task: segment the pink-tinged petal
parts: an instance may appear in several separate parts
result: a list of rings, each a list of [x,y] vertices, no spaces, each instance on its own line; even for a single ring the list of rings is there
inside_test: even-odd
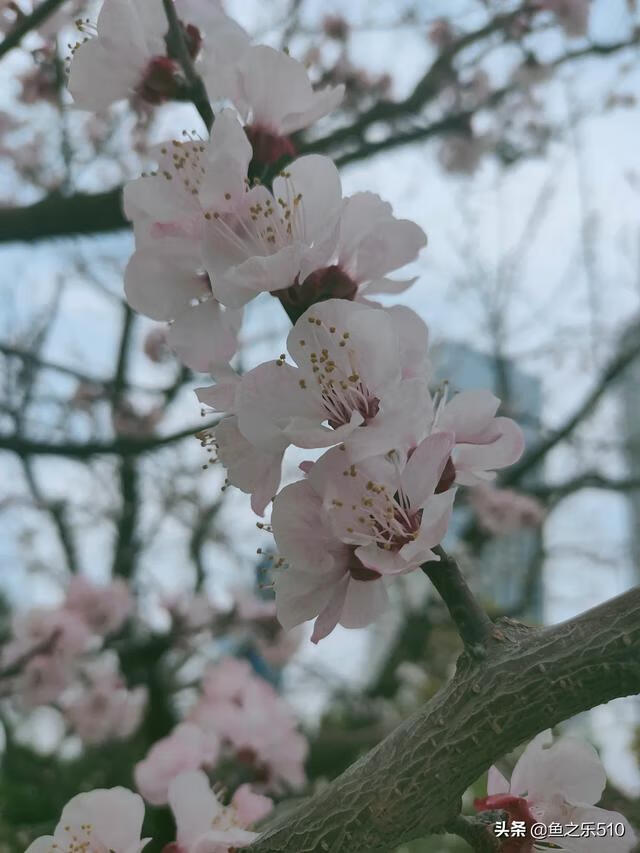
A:
[[[197,371],[214,373],[216,364],[228,363],[237,350],[237,338],[242,319],[242,309],[224,309],[213,297],[206,301],[190,307],[177,316],[169,331],[167,342],[182,362]]]
[[[487,785],[487,795],[492,796],[497,794],[510,793],[510,784],[498,769],[497,767],[493,766],[488,770]]]
[[[25,852],[26,853],[51,853],[56,851],[56,846],[57,842],[55,836],[41,836],[32,842]]]
[[[400,574],[404,574],[417,568],[418,564],[413,562],[407,562],[398,551],[388,551],[379,547],[374,543],[370,543],[356,548],[355,555],[366,568],[377,572],[386,577]]]
[[[289,567],[279,572],[276,577],[275,583],[277,618],[284,629],[289,630],[315,617],[325,609],[334,591],[335,585],[340,583],[344,576],[342,572],[316,575]]]
[[[263,796],[252,791],[250,785],[244,784],[237,789],[232,798],[232,805],[236,810],[239,822],[244,827],[257,823],[269,814],[273,808],[273,801],[268,797]]]
[[[622,814],[589,805],[543,804],[544,809],[541,818],[547,825],[552,822],[559,822],[568,829],[567,824],[578,824],[580,834],[580,828],[586,824],[597,825],[599,823],[607,827],[611,824],[623,824],[624,831],[619,838],[607,831],[605,837],[598,837],[586,835],[566,835],[561,838],[562,849],[571,853],[605,853],[630,853],[636,848],[637,840],[636,834],[626,818]]]
[[[213,819],[222,814],[223,809],[217,798],[211,789],[207,775],[202,771],[198,770],[179,774],[171,783],[169,787],[168,800],[175,820],[177,832],[177,840],[180,845],[190,849],[191,845],[210,831]]]
[[[419,532],[417,538],[403,546],[400,551],[400,556],[409,561],[424,562],[432,558],[431,549],[440,543],[446,534],[449,525],[456,492],[456,489],[450,489],[445,492],[429,497],[424,505]]]
[[[227,470],[228,478],[231,484],[252,496],[251,506],[257,514],[262,515],[266,506],[277,491],[280,482],[283,451],[273,455],[251,445],[238,429],[236,416],[223,418],[215,429],[218,457]]]
[[[253,155],[252,148],[235,111],[228,108],[218,112],[212,131],[207,167],[199,191],[199,195],[203,208],[220,211],[228,209],[244,195],[246,188],[245,181],[249,164]]]
[[[121,787],[117,787],[110,789],[98,789],[74,796],[63,809],[60,821],[54,832],[56,839],[65,838],[66,834],[73,835],[73,828],[89,824],[92,828],[92,836],[102,844],[105,849],[116,851],[126,851],[135,844],[139,843],[144,817],[144,803],[141,796]]]
[[[515,767],[511,782],[512,793],[521,796],[526,795],[530,801],[545,801],[557,794],[570,802],[593,804],[599,800],[606,783],[606,774],[599,757],[594,748],[587,743],[571,737],[562,737],[553,742],[550,732],[546,731],[536,737],[527,747]]]
[[[197,398],[200,402],[218,412],[235,413],[235,403],[237,383],[227,382],[221,382],[211,386],[196,388],[195,390]]]
[[[315,621],[311,641],[316,644],[331,633],[340,620],[342,613],[350,581],[349,575],[345,574],[333,587],[331,596],[325,607],[321,611]]]
[[[362,241],[358,250],[354,274],[356,281],[361,282],[379,278],[394,270],[402,267],[416,259],[420,251],[427,243],[426,235],[419,226],[407,220],[398,220],[393,218],[386,222],[377,224]]]
[[[227,830],[211,830],[204,835],[198,842],[193,849],[193,853],[225,853],[230,849],[240,848],[249,846],[258,836],[258,833],[245,830],[235,827]]]
[[[316,382],[312,352],[319,357],[326,348],[328,357],[335,365],[332,377],[347,378],[356,370],[361,380],[370,392],[378,394],[400,378],[399,345],[394,329],[384,310],[377,309],[340,299],[331,299],[313,306],[303,314],[289,334],[287,341],[287,347],[292,357],[311,382]]]
[[[283,116],[280,123],[281,129],[284,134],[289,134],[309,126],[319,119],[335,110],[340,104],[344,97],[345,87],[343,83],[335,87],[328,87],[314,91],[311,101],[306,109],[290,112]]]
[[[318,425],[318,418],[312,420],[299,417],[292,418],[284,430],[285,434],[294,445],[306,449],[330,447],[347,440],[364,421],[363,415],[354,410],[349,423],[334,429],[330,427]],[[322,412],[321,416],[326,418],[326,413]]]
[[[354,431],[345,441],[350,461],[358,462],[373,456],[384,454],[394,449],[403,452],[414,446],[418,435],[424,431],[424,427],[432,412],[431,399],[426,381],[422,379],[408,379],[392,386],[385,392],[381,394],[378,413],[364,428]]]
[[[303,480],[287,486],[279,493],[274,502],[271,518],[275,541],[279,552],[297,571],[311,573],[319,576],[333,569],[335,561],[331,553],[335,540],[329,526],[323,523],[322,500],[315,492],[309,482]],[[290,573],[286,570],[282,576]]]
[[[428,357],[429,337],[428,328],[422,319],[410,308],[403,306],[393,306],[386,310],[398,337],[400,348],[400,354],[402,377],[407,378],[417,377],[427,379],[430,372],[430,362]]]
[[[291,442],[285,431],[293,418],[301,418],[319,427],[326,415],[316,396],[300,384],[302,374],[298,369],[288,364],[273,361],[263,363],[243,376],[237,391],[236,400],[239,429],[249,442],[261,450],[273,453],[282,453]]]
[[[355,275],[360,247],[372,228],[378,224],[393,219],[392,208],[390,204],[382,200],[377,194],[370,192],[358,192],[345,199],[340,228],[340,240],[338,256],[339,263],[347,272]]]
[[[328,222],[337,217],[342,207],[342,192],[340,176],[336,167],[331,159],[322,155],[311,154],[298,158],[286,170],[287,177],[277,177],[273,184],[273,193],[276,199],[281,198],[292,208],[292,216],[298,220],[301,227],[296,233],[305,243],[311,245],[319,234],[323,232]],[[300,201],[296,204],[294,199],[300,196]]]
[[[198,251],[183,240],[174,238],[143,246],[135,251],[128,264],[125,273],[125,293],[128,302],[133,309],[158,321],[169,321],[174,319],[191,304],[193,300],[204,297],[210,293],[209,283],[205,277],[198,274],[200,265]]]
[[[269,292],[290,286],[294,281],[300,269],[300,261],[304,248],[299,242],[286,246],[272,255],[251,257],[230,268],[223,274],[216,275],[217,259],[205,242],[204,255],[205,265],[212,278],[212,291],[219,301],[231,308],[239,308],[262,292]]]
[[[245,120],[280,134],[289,134],[308,125],[335,107],[343,97],[344,87],[338,87],[334,90],[313,91],[305,67],[290,56],[267,46],[259,45],[251,48],[245,53],[237,74],[237,88],[234,94],[234,101]]]
[[[350,578],[339,622],[344,628],[363,628],[370,624],[386,611],[389,601],[385,584],[383,580],[360,581]]]
[[[368,282],[362,285],[359,290],[357,299],[363,299],[372,295],[383,294],[398,294],[407,290],[417,281],[417,277],[406,279],[391,279],[386,277],[382,277]]]
[[[475,443],[478,438],[484,440],[492,437],[484,435],[500,404],[500,400],[488,390],[469,390],[457,394],[445,406],[439,416],[437,424],[438,429],[455,432],[457,443]]]
[[[453,457],[456,470],[456,482],[467,485],[474,485],[486,478],[481,472],[493,471],[515,463],[521,456],[525,447],[524,436],[520,427],[512,419],[500,417],[494,419],[494,424],[499,436],[490,444],[457,444]]]
[[[429,497],[433,495],[455,444],[455,435],[451,432],[437,432],[427,437],[415,448],[408,461],[402,476],[403,489],[408,497],[412,507],[417,508],[423,505]]]
[[[111,104],[131,96],[140,82],[146,63],[150,57],[145,53],[132,55],[132,59],[123,58],[123,64],[114,69],[112,54],[95,38],[76,47],[70,68],[68,87],[77,108],[99,112],[107,109]]]

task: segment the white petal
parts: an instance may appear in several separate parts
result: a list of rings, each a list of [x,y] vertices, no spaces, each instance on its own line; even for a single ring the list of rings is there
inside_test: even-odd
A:
[[[463,484],[463,474],[480,475],[484,471],[492,471],[512,464],[520,458],[524,449],[524,437],[521,429],[512,419],[499,417],[494,419],[494,425],[498,435],[495,441],[487,444],[457,444],[453,456],[453,460],[456,467],[456,480]],[[478,480],[472,476],[471,483],[466,477],[466,483],[475,484]]]
[[[237,350],[237,337],[242,318],[242,309],[223,309],[214,297],[208,300],[188,308],[178,315],[169,332],[167,342],[183,363],[197,371],[214,373],[216,364],[229,362]]]
[[[275,499],[272,512],[271,521],[279,553],[300,572],[314,574],[318,576],[333,569],[335,561],[329,550],[335,547],[335,540],[330,529],[323,520],[322,500],[314,491],[308,481],[299,481],[284,488]]]
[[[409,499],[411,506],[417,508],[423,505],[429,497],[433,495],[455,443],[455,435],[450,432],[438,432],[427,437],[417,446],[408,461],[402,475],[402,486]],[[408,380],[408,382],[415,382],[418,380]]]
[[[456,395],[446,405],[439,416],[437,427],[443,430],[450,430],[456,433],[457,443],[470,443],[485,433],[500,404],[500,400],[488,390],[471,390],[462,392]]]
[[[510,792],[510,784],[498,769],[497,767],[493,766],[488,770],[487,787],[487,792],[488,796]]]
[[[593,804],[599,800],[606,783],[606,774],[598,755],[594,748],[583,741],[569,737],[562,737],[551,743],[550,732],[543,732],[528,745],[515,767],[511,782],[511,792],[519,796],[526,794],[529,800],[548,800],[556,794],[571,802]]]
[[[222,807],[211,789],[207,775],[201,770],[182,773],[173,779],[169,787],[168,800],[176,823],[178,844],[188,847],[210,830],[212,822],[222,811]]]
[[[323,233],[326,228],[328,220],[336,219],[342,208],[342,193],[340,176],[336,167],[331,159],[323,155],[311,154],[299,158],[286,168],[287,177],[277,177],[273,183],[273,194],[276,199],[281,198],[293,207],[295,197],[301,195],[301,199],[292,215],[293,219],[304,227],[301,234],[298,226],[296,233],[308,244],[313,243],[319,233]]]
[[[144,803],[141,796],[121,787],[117,787],[110,789],[98,789],[74,796],[63,809],[60,821],[54,833],[55,837],[65,838],[65,827],[79,827],[86,823],[92,825],[92,836],[109,850],[123,851],[139,841],[144,817]]]
[[[352,578],[349,583],[340,618],[340,624],[346,628],[362,628],[372,623],[386,610],[389,602],[387,591],[383,580],[359,581]]]
[[[194,300],[211,292],[206,278],[198,274],[201,265],[197,248],[180,239],[168,239],[136,249],[128,264],[125,273],[125,292],[127,300],[133,309],[159,321],[171,321]]]
[[[333,587],[331,597],[319,614],[314,624],[314,629],[310,640],[316,644],[322,639],[332,632],[340,620],[342,614],[346,596],[350,581],[349,576],[345,574]]]

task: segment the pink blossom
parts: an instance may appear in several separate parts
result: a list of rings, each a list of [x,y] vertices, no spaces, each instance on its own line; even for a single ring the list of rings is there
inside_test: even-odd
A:
[[[377,572],[369,570],[358,558],[353,547],[344,543],[334,534],[328,517],[323,508],[321,497],[316,494],[308,481],[300,481],[284,488],[275,500],[272,515],[274,534],[279,551],[288,564],[286,568],[277,570],[275,587],[278,619],[287,630],[312,618],[316,619],[312,639],[316,643],[331,632],[338,623],[347,628],[361,628],[371,623],[386,609],[388,602],[385,579]]]
[[[383,310],[341,300],[329,300],[309,309],[297,322],[288,336],[287,346],[296,366],[284,362],[283,358],[259,366],[231,385],[223,383],[220,398],[208,389],[199,389],[199,399],[217,409],[219,404],[232,406],[233,418],[225,418],[212,432],[220,460],[227,466],[229,482],[252,494],[252,508],[260,515],[278,488],[283,454],[290,444],[305,448],[325,447],[345,443],[350,461],[410,446],[416,423],[426,423],[432,407],[425,378],[419,378],[426,366],[428,334],[425,324],[409,309]]]
[[[342,198],[341,183],[336,167],[329,158],[319,155],[307,155],[296,160],[274,179],[272,192],[260,185],[248,187],[247,172],[253,149],[232,110],[225,110],[217,117],[212,134],[212,145],[215,155],[199,190],[201,202],[206,210],[203,251],[204,265],[210,277],[214,296],[227,307],[238,308],[260,293],[285,288],[328,262],[337,245]]]
[[[441,431],[450,432],[455,435],[455,447],[451,456],[451,465],[447,468],[446,476],[449,481],[468,486],[480,484],[495,477],[495,470],[515,463],[520,457],[524,449],[524,436],[519,426],[510,418],[494,416],[501,402],[488,390],[468,390],[457,394],[448,403],[442,398],[434,410],[431,432]]]
[[[137,788],[149,803],[159,805],[166,803],[171,781],[184,772],[198,769],[204,766],[214,766],[219,753],[219,740],[213,732],[206,733],[195,724],[187,722],[178,725],[169,735],[154,744],[144,760],[135,764],[134,775]]]
[[[257,777],[270,788],[281,790],[283,785],[298,789],[305,783],[304,762],[307,751],[307,741],[297,730],[297,721],[288,705],[266,681],[255,674],[247,662],[231,658],[226,658],[207,670],[203,679],[203,695],[189,715],[190,721],[220,739],[225,749],[231,749],[236,759],[252,767]]]
[[[105,585],[98,585],[91,583],[85,576],[75,575],[68,586],[65,606],[68,610],[82,618],[95,634],[102,636],[117,632],[122,626],[131,613],[133,605],[133,600],[126,582],[118,578]]]
[[[512,490],[494,488],[483,485],[478,485],[471,490],[469,499],[481,527],[491,534],[497,536],[504,535],[521,528],[532,527],[538,527],[543,521],[545,514],[544,507],[536,499]]]
[[[588,29],[590,10],[590,0],[537,0],[538,7],[552,12],[568,36],[577,37],[586,35]]]
[[[169,803],[175,819],[177,830],[177,846],[180,853],[226,853],[230,850],[247,846],[257,837],[257,833],[249,831],[245,828],[265,816],[272,808],[271,800],[251,792],[247,785],[237,790],[229,806],[223,806],[211,788],[205,774],[201,770],[180,774],[171,784],[169,791]]]
[[[262,164],[277,162],[283,155],[295,156],[295,149],[289,138],[290,134],[307,127],[336,108],[344,97],[344,86],[330,87],[317,91],[312,88],[304,65],[285,53],[263,45],[249,47],[236,66],[236,85],[231,97],[247,127],[247,133],[252,142],[254,154]]]
[[[315,303],[331,297],[346,299],[364,299],[380,293],[398,293],[408,288],[416,279],[394,280],[387,277],[389,273],[415,260],[427,241],[424,231],[412,221],[394,218],[391,206],[374,193],[360,191],[345,200],[340,219],[339,237],[334,253],[326,265],[315,270],[305,279],[301,279],[285,291],[276,293],[287,308],[293,308],[298,314]]]
[[[162,3],[151,0],[105,0],[95,28],[87,21],[82,21],[81,30],[92,35],[74,48],[70,70],[69,89],[78,107],[98,111],[121,99],[140,99],[154,105],[177,96],[184,82],[180,65],[168,52],[165,40],[168,24]],[[192,59],[198,60],[204,36],[208,73],[217,72],[217,88],[210,96],[219,97],[229,93],[234,61],[248,45],[248,37],[242,28],[224,14],[217,1],[197,10],[198,18],[194,23],[183,19],[194,9],[191,0],[177,0],[176,7],[181,20],[185,42]]]
[[[146,687],[140,686],[129,691],[118,670],[118,661],[115,655],[106,654],[101,658],[84,668],[84,676],[87,683],[76,687],[68,697],[61,702],[66,718],[79,737],[86,743],[102,743],[111,739],[126,739],[139,727],[147,702],[148,692]]]
[[[570,823],[622,823],[626,829],[621,838],[607,836],[607,853],[629,853],[636,845],[636,835],[622,814],[595,807],[602,794],[606,783],[606,775],[597,753],[590,745],[571,737],[561,737],[554,742],[550,730],[539,735],[528,745],[515,766],[509,783],[495,767],[490,768],[488,779],[488,797],[474,801],[477,810],[503,809],[512,817],[525,821],[528,827],[537,821],[547,825],[557,822],[564,826]],[[603,839],[595,837],[573,837],[563,831],[562,849],[579,853],[602,853]],[[529,840],[521,843],[530,845],[519,849],[532,850],[533,842]]]
[[[83,850],[108,851],[112,853],[140,853],[149,840],[140,838],[144,816],[144,803],[140,796],[122,787],[107,789],[96,789],[73,797],[64,808],[59,822],[52,836],[43,836],[35,840],[28,848],[26,853],[49,853],[53,850]]]

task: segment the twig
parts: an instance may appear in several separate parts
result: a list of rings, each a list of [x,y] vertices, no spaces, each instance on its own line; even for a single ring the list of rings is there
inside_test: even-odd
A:
[[[489,821],[484,817],[471,817],[458,815],[444,827],[448,833],[457,835],[468,843],[476,853],[495,853],[501,849],[501,843],[491,830]],[[490,821],[493,822],[493,813],[491,813]]]
[[[179,62],[184,73],[188,88],[188,96],[193,102],[209,132],[214,122],[214,116],[203,81],[195,70],[184,37],[182,27],[177,15],[173,0],[162,0],[169,27],[167,42],[171,52]]]
[[[42,4],[35,9],[30,15],[24,16],[20,19],[16,25],[6,36],[0,44],[0,59],[12,49],[20,44],[22,38],[44,21],[66,0],[46,0]]]
[[[476,599],[469,587],[455,559],[450,556],[438,545],[434,550],[440,557],[440,562],[431,561],[423,564],[421,568],[431,581],[444,601],[464,643],[466,649],[472,656],[481,657],[485,654],[487,641],[494,626],[488,615]]]

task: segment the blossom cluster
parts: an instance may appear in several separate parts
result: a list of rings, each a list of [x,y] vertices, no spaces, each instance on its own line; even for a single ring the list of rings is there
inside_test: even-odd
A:
[[[213,23],[196,39],[186,3],[176,0],[185,44],[198,43],[193,58],[211,97],[225,97],[226,105],[217,112],[209,140],[190,136],[158,146],[156,170],[126,185],[123,204],[134,229],[136,248],[125,273],[125,289],[130,305],[150,317],[171,323],[167,341],[188,367],[214,375],[215,385],[197,391],[201,403],[224,415],[216,427],[199,437],[226,469],[226,482],[251,495],[252,509],[261,516],[273,500],[272,525],[282,567],[275,582],[278,619],[286,629],[315,617],[314,643],[329,634],[337,624],[354,628],[370,624],[386,606],[388,583],[438,557],[433,550],[445,536],[457,486],[477,485],[519,458],[524,445],[521,430],[510,418],[495,416],[500,402],[487,390],[461,392],[448,400],[446,389],[432,391],[426,324],[404,306],[382,307],[374,297],[402,292],[415,281],[388,276],[416,259],[427,238],[417,223],[395,217],[389,204],[370,191],[343,197],[339,173],[331,159],[314,153],[296,157],[299,133],[338,106],[343,86],[314,91],[304,66],[285,53],[252,44],[216,6]],[[97,36],[78,48],[71,65],[70,89],[83,105],[83,86],[100,75],[108,75],[110,97],[140,97],[148,88],[163,49],[172,43],[157,3],[116,4],[106,1],[98,21]],[[264,292],[277,297],[294,324],[287,341],[287,351],[241,375],[231,367],[245,304]],[[124,27],[145,34],[146,46],[126,53],[136,61],[125,84],[104,60],[104,50]],[[302,464],[304,478],[280,490],[283,457],[290,446],[315,452],[315,458]],[[217,43],[237,44],[226,53]],[[177,61],[163,53],[163,63]]]
[[[138,790],[149,803],[159,805],[169,802],[172,782],[181,774],[204,769],[211,771],[227,762],[233,762],[242,768],[246,778],[256,790],[275,793],[300,789],[305,783],[304,762],[307,752],[307,740],[297,731],[297,722],[291,709],[270,684],[256,675],[246,661],[233,658],[225,658],[207,669],[202,680],[202,692],[185,719],[167,736],[154,744],[145,759],[136,765],[134,775]]]
[[[120,671],[117,653],[106,648],[109,639],[118,634],[131,614],[133,599],[125,582],[118,578],[107,585],[94,584],[84,577],[76,574],[69,583],[64,601],[56,608],[36,608],[14,615],[10,640],[0,650],[0,668],[5,689],[27,710],[43,705],[54,705],[61,711],[70,732],[81,738],[85,743],[96,744],[112,739],[126,739],[139,727],[147,702],[147,690],[142,684],[129,689]]]

